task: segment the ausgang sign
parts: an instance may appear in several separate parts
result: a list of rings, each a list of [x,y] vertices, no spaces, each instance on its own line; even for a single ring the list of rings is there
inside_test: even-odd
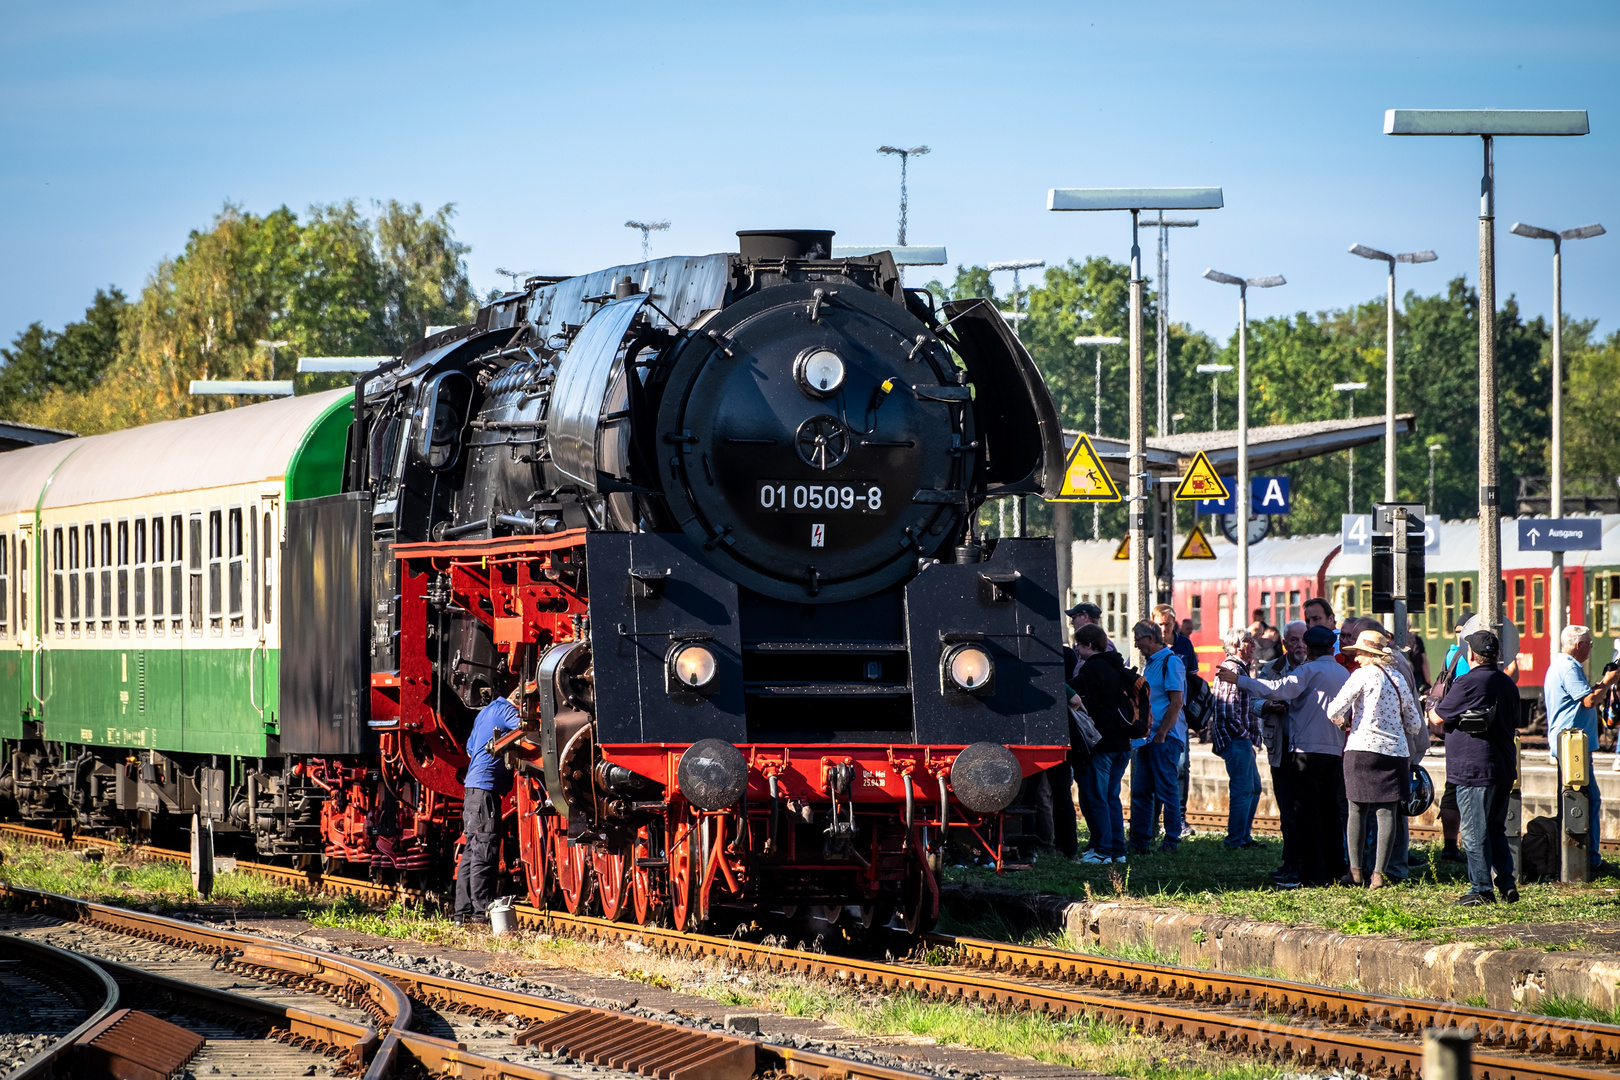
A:
[[[1520,551],[1554,551],[1599,550],[1602,545],[1602,518],[1518,518],[1518,543]]]

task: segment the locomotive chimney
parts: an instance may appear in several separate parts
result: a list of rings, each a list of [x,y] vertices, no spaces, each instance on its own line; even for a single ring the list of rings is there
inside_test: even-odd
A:
[[[740,254],[743,258],[752,260],[811,259],[826,259],[831,258],[833,230],[751,230],[738,232]]]

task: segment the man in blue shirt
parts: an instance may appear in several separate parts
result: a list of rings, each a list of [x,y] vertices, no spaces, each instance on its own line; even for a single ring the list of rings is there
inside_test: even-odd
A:
[[[464,783],[464,847],[458,868],[454,917],[457,923],[487,919],[487,906],[496,897],[498,868],[501,852],[502,798],[513,785],[513,774],[503,758],[498,758],[489,751],[490,743],[521,726],[517,706],[522,690],[520,685],[509,698],[501,698],[482,709],[476,718],[466,747],[470,758]]]
[[[1165,834],[1160,851],[1177,852],[1182,832],[1181,799],[1176,767],[1186,747],[1187,729],[1182,713],[1187,676],[1180,658],[1165,645],[1160,627],[1151,621],[1141,621],[1133,629],[1134,640],[1145,661],[1142,675],[1149,685],[1152,724],[1149,735],[1132,743],[1135,754],[1132,764],[1130,850],[1144,855],[1151,845],[1160,809],[1163,813]]]
[[[1595,870],[1600,869],[1599,840],[1601,821],[1601,800],[1592,765],[1592,754],[1597,749],[1599,732],[1596,707],[1603,701],[1620,672],[1607,672],[1595,688],[1589,683],[1584,666],[1591,653],[1593,642],[1590,628],[1580,625],[1569,625],[1562,631],[1560,643],[1563,651],[1552,658],[1544,683],[1544,698],[1548,721],[1547,733],[1551,760],[1556,764],[1559,736],[1564,730],[1582,730],[1588,738],[1588,765],[1587,788],[1590,804],[1589,864]]]

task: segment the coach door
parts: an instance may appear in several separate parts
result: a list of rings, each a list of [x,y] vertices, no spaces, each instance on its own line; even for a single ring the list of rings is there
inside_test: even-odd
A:
[[[47,636],[40,632],[41,620],[47,613],[41,599],[47,576],[41,571],[41,561],[35,540],[35,522],[33,513],[20,513],[13,547],[14,609],[12,620],[19,662],[16,666],[15,684],[20,716],[36,722],[42,719],[44,702],[48,696],[46,662],[43,652]]]

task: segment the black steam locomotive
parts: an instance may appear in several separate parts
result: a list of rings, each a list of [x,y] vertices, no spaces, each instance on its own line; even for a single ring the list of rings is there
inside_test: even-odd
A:
[[[921,928],[936,914],[938,851],[951,828],[1000,861],[1003,814],[1027,777],[1062,760],[1066,747],[1059,591],[1050,539],[984,539],[972,524],[983,500],[1054,492],[1064,466],[1059,422],[1042,378],[993,305],[980,299],[943,303],[903,284],[890,255],[832,259],[829,231],[741,232],[739,253],[660,259],[565,279],[538,278],[483,308],[474,323],[433,335],[357,385],[343,493],[289,506],[288,557],[332,569],[296,603],[331,611],[330,629],[284,644],[282,736],[302,776],[321,786],[324,850],[329,859],[421,874],[448,866],[456,840],[467,736],[476,710],[522,682],[525,727],[495,746],[517,764],[510,874],[534,903],[696,926],[719,908],[800,908]]]

